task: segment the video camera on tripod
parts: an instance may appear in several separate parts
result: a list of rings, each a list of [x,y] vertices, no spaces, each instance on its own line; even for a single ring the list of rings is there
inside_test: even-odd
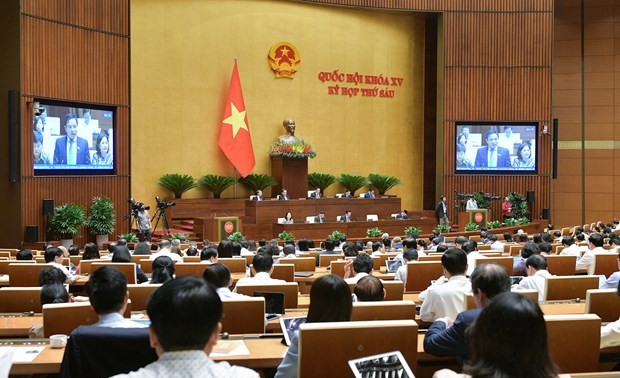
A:
[[[161,200],[159,196],[157,196],[155,197],[157,204],[157,209],[160,210],[164,210],[168,208],[176,205],[176,203],[172,202],[166,202]]]
[[[150,210],[150,206],[145,206],[144,203],[135,201],[134,198],[130,198],[128,201],[130,205],[130,210],[134,213],[145,210]]]

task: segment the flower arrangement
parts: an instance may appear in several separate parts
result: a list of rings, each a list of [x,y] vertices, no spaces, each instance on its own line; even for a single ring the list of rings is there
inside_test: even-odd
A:
[[[317,155],[312,146],[302,141],[298,142],[290,143],[277,142],[271,145],[269,149],[270,153],[270,156],[282,156],[292,158],[313,158]]]
[[[367,229],[367,236],[370,237],[378,237],[382,235],[384,233],[378,227],[374,227],[374,228]]]

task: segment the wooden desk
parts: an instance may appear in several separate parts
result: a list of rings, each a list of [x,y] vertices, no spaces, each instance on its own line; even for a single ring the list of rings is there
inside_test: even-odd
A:
[[[89,276],[79,276],[77,279],[71,286],[76,286],[81,287],[85,285],[88,281],[89,280]],[[8,287],[9,285],[9,275],[7,274],[2,274],[4,275],[0,275],[0,287]]]
[[[0,317],[0,337],[5,338],[29,338],[29,331],[33,324],[43,322],[43,318],[41,314],[37,316],[26,316],[4,317]]]
[[[46,345],[45,349],[31,362],[14,363],[11,368],[10,375],[22,375],[45,374],[59,374],[65,348],[52,349],[49,345]],[[20,346],[12,345],[10,346],[27,348],[30,346]]]
[[[291,224],[280,224],[274,223],[272,226],[272,237],[277,237],[278,234],[285,231],[301,238],[324,240],[333,230],[338,230],[346,234],[348,238],[367,238],[367,229],[376,227],[392,235],[403,235],[405,228],[412,226],[420,227],[425,230],[432,230],[436,225],[436,220],[433,218],[426,218],[422,219],[394,220],[396,219],[373,221],[358,221],[343,223],[332,221],[324,223],[313,223],[307,224],[303,223]],[[329,217],[331,221],[331,214]]]

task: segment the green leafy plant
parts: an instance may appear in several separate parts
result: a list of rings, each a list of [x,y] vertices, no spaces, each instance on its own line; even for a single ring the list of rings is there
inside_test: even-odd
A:
[[[181,241],[181,242],[185,242],[188,238],[188,235],[180,233],[175,233],[171,235],[171,239],[177,239]]]
[[[279,234],[278,235],[279,240],[284,240],[282,241],[290,240],[294,240],[294,235],[285,231],[284,231]]]
[[[495,229],[501,227],[501,222],[496,220],[497,221],[493,221],[487,222],[487,224],[488,228],[493,229]]]
[[[232,234],[228,236],[228,240],[238,242],[245,240],[245,239],[244,235],[240,232],[233,232]]]
[[[475,223],[469,223],[465,225],[465,231],[475,231],[479,229],[479,225]]]
[[[511,214],[513,218],[519,219],[524,217],[529,213],[529,209],[526,197],[516,192],[512,192],[507,196],[512,206],[511,210]]]
[[[231,186],[235,184],[236,180],[232,177],[228,176],[215,175],[209,174],[204,176],[203,176],[198,179],[198,186],[203,187],[207,190],[213,193],[214,198],[221,198],[221,193]]]
[[[368,182],[374,187],[375,187],[380,195],[384,195],[386,191],[397,185],[401,185],[401,181],[397,178],[393,176],[384,175],[378,174],[369,174],[368,178]]]
[[[342,232],[337,230],[335,230],[327,237],[329,237],[335,240],[338,240],[344,237],[345,239],[347,235]]]
[[[520,225],[525,225],[529,223],[530,221],[529,219],[525,217],[522,217],[518,219],[519,226]]]
[[[485,198],[483,193],[481,192],[477,192],[473,194],[477,203],[478,208],[483,209],[487,209],[491,206],[490,205],[489,201]]]
[[[308,176],[308,187],[310,191],[316,188],[320,188],[322,193],[324,193],[325,189],[331,185],[336,182],[336,178],[334,175],[322,173],[310,173]]]
[[[175,199],[179,199],[182,198],[182,194],[198,186],[192,176],[188,175],[175,174],[165,174],[161,176],[158,183],[160,185],[174,193]]]
[[[254,193],[259,190],[262,190],[266,188],[278,184],[272,176],[265,174],[251,174],[246,177],[239,179],[239,182],[245,186],[249,189]]]
[[[50,227],[53,232],[61,238],[65,239],[69,239],[80,232],[80,228],[86,224],[86,217],[85,210],[76,204],[68,203],[56,207],[50,221]]]
[[[504,222],[506,226],[510,227],[515,226],[518,224],[518,220],[513,218],[507,218]]]
[[[378,227],[374,227],[374,228],[367,229],[367,236],[370,237],[378,237],[382,235],[383,233]]]
[[[443,233],[450,232],[451,228],[450,226],[444,225],[439,225],[436,227],[436,231],[440,232],[438,233]]]
[[[356,191],[368,184],[368,180],[366,177],[362,176],[347,174],[342,173],[337,179],[338,182],[342,184],[345,188],[350,190],[354,197]]]
[[[133,234],[131,233],[128,233],[124,234],[120,234],[119,236],[119,240],[122,239],[126,240],[129,243],[135,243],[139,241],[137,237]]]
[[[114,233],[115,219],[115,214],[113,202],[110,198],[104,197],[94,197],[90,209],[90,213],[87,219],[86,224],[89,230],[92,235],[108,235]]]
[[[414,226],[411,226],[404,229],[404,233],[409,237],[412,237],[417,238],[422,231],[422,229]]]

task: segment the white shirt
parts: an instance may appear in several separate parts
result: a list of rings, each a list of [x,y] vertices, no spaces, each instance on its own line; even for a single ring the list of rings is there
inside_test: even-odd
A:
[[[620,346],[620,319],[614,322],[613,322],[606,325],[601,328],[601,336],[600,347],[601,349],[614,346]]]
[[[233,299],[248,298],[248,296],[234,292],[232,292],[229,288],[225,287],[220,287],[222,288],[217,288],[216,291],[220,299]]]
[[[470,198],[467,202],[466,206],[466,210],[473,210],[478,208],[478,206],[476,200],[472,198]]]
[[[400,266],[397,270],[395,274],[394,280],[398,280],[404,282],[402,283],[406,283],[407,277],[407,267],[406,262],[405,264]]]
[[[55,267],[59,269],[65,274],[66,278],[66,282],[71,283],[73,283],[75,280],[74,276],[69,272],[68,267],[61,264],[54,262],[49,263],[54,267]]]
[[[420,317],[422,321],[431,322],[443,317],[448,317],[454,320],[458,314],[465,310],[465,294],[471,292],[471,283],[468,278],[462,275],[453,276],[445,283],[438,285],[432,285],[428,288],[428,292],[422,304],[420,311]]]
[[[482,258],[487,258],[479,252],[477,251],[472,251],[467,255],[467,259],[468,267],[466,273],[467,276],[470,276],[473,272],[475,268],[476,264],[476,260]]]
[[[361,273],[357,273],[355,276],[345,279],[345,282],[349,284],[357,284],[358,281],[362,278],[369,275],[368,273],[362,272]]]
[[[492,251],[501,251],[503,252],[504,245],[505,244],[500,241],[499,240],[494,242],[493,242],[490,247]]]
[[[237,283],[233,291],[236,292],[239,285],[248,285],[277,284],[283,284],[287,282],[279,279],[272,279],[269,274],[270,273],[264,272],[259,272],[253,277],[248,277],[240,278]]]
[[[166,256],[172,259],[175,263],[177,262],[181,263],[183,262],[183,258],[178,254],[170,252],[171,251],[166,248],[162,248],[161,250],[156,253],[151,255],[148,260],[154,260],[159,257],[162,256]]]
[[[538,270],[534,275],[523,278],[520,282],[515,288],[516,291],[521,290],[538,290],[538,300],[543,302],[544,298],[544,292],[546,280],[547,278],[553,276],[546,270]]]
[[[99,321],[93,325],[96,326],[114,328],[145,328],[148,327],[144,324],[135,322],[129,319],[124,318],[121,314],[115,312],[99,316]]]
[[[208,357],[204,351],[200,350],[189,350],[187,351],[176,351],[166,352],[160,356],[158,360],[137,371],[126,374],[122,374],[114,376],[116,378],[124,377],[133,378],[148,378],[173,377],[196,378],[216,378],[221,377],[250,378],[258,378],[260,374],[247,368],[236,366],[232,366],[227,362],[215,362]]]
[[[580,248],[577,244],[573,244],[568,247],[563,248],[560,252],[560,255],[569,255],[576,256],[578,259],[581,255],[581,250]]]
[[[591,250],[587,250],[581,258],[577,260],[576,265],[576,270],[587,269],[587,275],[594,275],[594,270],[595,254],[602,253],[606,254],[610,252],[601,247],[596,247]]]

